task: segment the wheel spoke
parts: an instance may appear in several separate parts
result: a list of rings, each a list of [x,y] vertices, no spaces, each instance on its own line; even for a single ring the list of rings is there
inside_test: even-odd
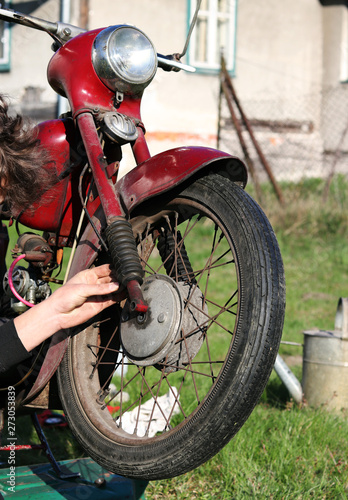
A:
[[[156,231],[151,235],[148,226],[144,235],[139,239],[140,255],[148,274],[158,274],[162,269],[166,268],[168,275],[172,276],[175,281],[186,280],[193,283],[188,299],[185,300],[184,309],[197,310],[204,319],[197,325],[186,332],[182,331],[181,336],[176,340],[175,345],[182,344],[187,357],[187,361],[178,365],[163,361],[158,365],[162,367],[161,376],[157,388],[157,398],[161,387],[163,376],[163,369],[170,369],[181,370],[184,374],[185,380],[190,373],[197,406],[201,401],[198,388],[197,377],[211,378],[213,384],[216,378],[214,366],[220,369],[223,362],[214,358],[211,351],[208,330],[214,325],[231,337],[234,331],[219,320],[225,312],[234,316],[238,315],[235,309],[238,304],[236,289],[222,305],[209,297],[210,282],[214,279],[213,273],[222,272],[234,265],[234,259],[230,247],[224,249],[222,244],[226,245],[226,239],[220,228],[214,223],[211,239],[210,249],[204,265],[192,270],[188,269],[185,244],[192,234],[194,239],[195,230],[200,222],[204,224],[204,219],[201,215],[188,217],[183,228],[178,212],[174,211],[172,216],[166,215],[164,218],[165,222],[164,231],[172,235],[173,246],[161,261],[155,266],[151,264],[151,254],[155,249],[155,242],[161,231]],[[200,365],[209,367],[207,372],[198,371],[193,368],[194,362],[190,352],[189,340],[197,333],[204,338],[206,361],[197,361]],[[151,414],[153,414],[156,403],[156,399],[145,378],[144,372],[140,371],[142,381],[140,393],[144,396],[143,385],[147,386],[146,394],[154,397],[154,403]],[[198,308],[192,299],[202,283],[203,304]],[[205,311],[206,306],[215,308],[215,312],[212,314]],[[141,399],[136,401],[140,407]],[[184,414],[182,407],[180,411]]]
[[[81,444],[87,443],[90,456],[116,474],[153,480],[183,474],[212,456],[233,436],[249,415],[267,381],[277,348],[282,326],[284,290],[283,269],[278,247],[268,222],[259,208],[242,189],[233,182],[207,170],[206,174],[192,183],[176,187],[164,194],[137,204],[129,215],[144,275],[141,287],[148,309],[144,315],[132,310],[132,302],[126,298],[97,317],[107,319],[85,328],[71,338],[66,354],[58,370],[58,378],[61,400],[71,428]],[[102,249],[95,259],[94,266],[110,262],[109,254]],[[237,177],[239,171],[238,162],[221,159],[219,165],[228,164]],[[116,236],[110,233],[109,248],[118,249]],[[125,276],[131,270],[133,260],[125,256]],[[273,315],[263,315],[266,306],[273,311]]]
[[[158,413],[162,417],[164,427],[159,433],[172,429],[172,421],[177,423],[189,418],[191,414],[201,403],[213,386],[224,363],[234,331],[234,323],[238,313],[238,289],[234,258],[231,247],[221,226],[215,221],[189,204],[182,207],[174,204],[173,210],[168,210],[157,220],[147,223],[137,235],[139,256],[147,277],[168,275],[182,295],[183,310],[180,322],[184,321],[173,343],[173,348],[160,361],[138,365],[136,360],[132,361],[122,347],[116,348],[112,345],[112,338],[120,336],[118,324],[105,344],[97,341],[88,344],[93,359],[92,378],[100,369],[107,370],[110,366],[110,372],[101,385],[98,396],[101,401],[111,381],[117,386],[116,392],[102,406],[103,410],[115,400],[119,402],[119,408],[114,418],[117,428],[126,429],[135,439],[141,436],[148,439],[153,434],[152,427]],[[169,408],[162,407],[162,399],[167,391],[171,402]],[[224,288],[224,282],[228,277],[234,286],[233,291],[229,286],[227,297]],[[146,405],[146,421],[142,422],[144,405]],[[131,428],[128,424],[129,413],[133,414]],[[218,350],[213,339],[219,334]],[[110,361],[109,356],[114,356],[114,362]]]

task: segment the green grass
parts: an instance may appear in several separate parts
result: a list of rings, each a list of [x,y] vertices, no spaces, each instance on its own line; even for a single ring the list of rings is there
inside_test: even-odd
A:
[[[251,498],[280,499],[348,499],[348,411],[329,412],[324,408],[314,409],[304,405],[299,407],[293,403],[281,381],[274,371],[259,404],[237,435],[218,455],[201,467],[183,476],[168,480],[151,482],[146,491],[147,500],[210,499],[226,500]],[[313,328],[333,329],[338,298],[348,296],[348,183],[344,178],[336,178],[331,185],[328,200],[323,202],[324,182],[317,180],[304,181],[300,184],[282,184],[286,204],[281,208],[269,185],[263,186],[262,207],[270,219],[278,238],[284,262],[287,285],[287,303],[283,339],[289,341],[303,343],[303,331]],[[50,445],[60,459],[80,456],[84,453],[76,444],[70,432],[62,429],[52,430],[48,433]],[[301,379],[301,365],[302,347],[281,344],[280,353],[288,360],[296,362],[292,368],[297,377]],[[29,455],[24,451],[23,456],[32,463],[44,462],[45,458],[41,452],[33,452]],[[22,438],[34,439],[30,433]],[[28,427],[27,421],[23,421],[23,426]]]
[[[259,404],[235,438],[214,458],[199,468],[183,476],[169,480],[152,482],[147,489],[147,498],[153,500],[215,499],[224,500],[253,498],[272,499],[348,499],[348,410],[335,413],[326,411],[325,407],[317,409],[295,405],[274,371]],[[299,184],[288,184],[282,185],[286,205],[281,208],[269,184],[263,187],[262,206],[276,232],[283,258],[287,285],[287,301],[283,340],[303,344],[303,331],[315,328],[333,330],[338,298],[348,296],[348,181],[337,177],[331,185],[328,201],[323,202],[325,183],[319,180],[309,180]],[[296,376],[301,380],[302,364],[302,347],[281,344],[280,354],[287,360],[297,363],[291,367]],[[252,186],[248,191],[253,194]]]
[[[348,183],[342,177],[338,177],[332,182],[328,200],[323,203],[324,182],[314,179],[304,181],[300,184],[289,184],[282,186],[286,203],[284,207],[280,207],[269,186],[264,187],[263,207],[277,235],[284,263],[287,291],[286,315],[283,336],[284,340],[303,343],[303,330],[316,329],[333,329],[338,298],[348,296]],[[301,350],[282,346],[281,354],[302,354]]]
[[[308,408],[300,409],[290,404],[282,410],[265,404],[259,404],[247,422],[232,442],[228,445],[213,459],[198,469],[184,476],[170,480],[154,482],[150,484],[147,490],[147,498],[155,500],[164,499],[210,499],[217,498],[222,500],[254,498],[295,499],[319,498],[342,499],[347,498],[348,479],[347,442],[344,438],[348,429],[347,421],[340,416],[334,416],[324,411],[314,411]]]

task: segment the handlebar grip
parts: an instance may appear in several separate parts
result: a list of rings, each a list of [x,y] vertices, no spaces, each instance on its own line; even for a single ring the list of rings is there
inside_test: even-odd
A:
[[[158,63],[158,67],[159,67],[166,71],[177,71],[184,70],[192,73],[196,71],[194,67],[184,64],[174,58],[172,55],[168,56],[164,56],[161,54],[157,54]]]

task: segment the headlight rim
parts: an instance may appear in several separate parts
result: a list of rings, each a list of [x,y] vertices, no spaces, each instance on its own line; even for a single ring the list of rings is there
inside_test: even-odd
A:
[[[125,94],[141,94],[144,89],[151,83],[157,71],[157,53],[153,43],[145,33],[137,27],[125,24],[121,24],[108,27],[99,32],[94,41],[92,47],[92,63],[98,77],[110,90],[117,92],[121,92]],[[121,29],[128,29],[133,30],[142,35],[151,46],[153,58],[152,70],[148,76],[146,75],[142,81],[137,81],[129,77],[125,77],[117,71],[118,66],[113,59],[111,63],[110,48],[110,44],[112,41],[112,35]]]

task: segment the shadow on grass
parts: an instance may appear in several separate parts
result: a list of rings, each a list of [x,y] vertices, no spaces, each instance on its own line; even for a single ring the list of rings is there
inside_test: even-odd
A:
[[[269,382],[264,391],[260,401],[261,402],[276,408],[285,408],[288,402],[290,401],[291,397],[288,391],[282,382],[274,379]]]
[[[286,387],[281,380],[274,371],[273,371],[271,376],[265,389],[260,400],[260,402],[276,408],[283,409],[285,408],[293,401],[291,395]],[[291,368],[296,377],[301,380],[302,367],[298,366],[295,366]]]
[[[68,427],[49,427],[43,426],[43,430],[55,459],[58,461],[84,457],[86,456],[85,452],[79,445]],[[16,417],[16,445],[40,444],[40,442],[29,415],[25,415]],[[35,450],[20,450],[16,451],[16,466],[32,465],[49,462],[43,450],[37,449]],[[0,468],[7,468],[8,464],[9,452],[5,451],[0,451]],[[2,437],[2,445],[5,446],[8,444],[6,428],[6,421]]]

